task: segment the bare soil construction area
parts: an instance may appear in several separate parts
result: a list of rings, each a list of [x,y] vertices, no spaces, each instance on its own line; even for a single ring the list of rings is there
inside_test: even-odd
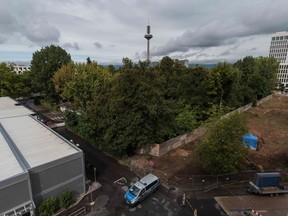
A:
[[[249,158],[256,168],[260,168],[264,170],[272,170],[278,168],[283,168],[288,166],[288,96],[284,95],[273,95],[273,97],[269,100],[256,107],[250,109],[245,113],[248,115],[248,119],[249,132],[258,137],[259,143],[257,150],[250,150],[249,154]],[[154,157],[146,155],[136,155],[131,160],[131,167],[135,171],[139,173],[143,172],[143,176],[146,172],[152,171],[169,184],[169,182],[177,182],[181,184],[178,177],[187,177],[195,175],[205,175],[202,171],[197,169],[193,163],[192,153],[196,145],[200,144],[200,140],[195,141],[172,151],[160,157]],[[154,168],[150,167],[154,163]],[[250,169],[248,165],[246,169]]]

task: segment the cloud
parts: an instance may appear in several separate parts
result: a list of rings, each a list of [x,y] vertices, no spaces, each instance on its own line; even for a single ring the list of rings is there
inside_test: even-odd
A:
[[[146,41],[144,36],[149,17],[153,38],[151,42],[151,60],[155,61],[167,55],[181,59],[189,58],[190,62],[211,59],[220,59],[225,58],[230,59],[241,58],[247,55],[267,55],[269,47],[269,42],[272,33],[279,31],[287,31],[288,7],[286,0],[243,0],[239,1],[223,0],[208,0],[180,0],[176,1],[160,0],[102,0],[98,1],[86,0],[0,0],[0,49],[6,51],[28,51],[33,53],[33,49],[52,44],[60,44],[71,50],[71,54],[85,60],[87,56],[100,61],[119,63],[124,56],[138,61],[146,59]],[[101,52],[95,52],[95,48],[101,50]],[[257,51],[250,47],[258,47]],[[5,59],[2,54],[1,59]],[[31,58],[30,54],[27,58]]]
[[[216,11],[219,6],[223,6],[221,13],[218,17],[213,17],[213,14],[207,14],[207,18],[211,19],[193,26],[177,37],[172,39],[165,44],[156,48],[153,54],[159,56],[168,55],[177,52],[186,52],[194,48],[220,47],[230,45],[237,44],[240,39],[253,36],[258,36],[264,34],[270,34],[287,29],[287,25],[286,21],[288,18],[287,7],[279,7],[280,4],[285,2],[281,0],[279,1],[274,1],[264,0],[264,2],[258,1],[252,2],[249,8],[246,1],[236,9],[237,5],[236,3],[224,1],[220,1],[218,6],[214,6]],[[234,5],[235,8],[229,8]],[[214,12],[214,16],[218,14]],[[228,50],[225,54],[229,54]],[[221,5],[225,2],[226,5]],[[224,6],[226,6],[226,11]],[[234,14],[229,14],[234,12]]]
[[[47,18],[47,14],[41,7],[41,3],[36,6],[33,1],[29,0],[24,1],[19,4],[19,1],[11,0],[3,0],[2,4],[0,8],[0,36],[2,39],[2,41],[8,41],[11,37],[16,36],[20,39],[19,36],[33,43],[40,44],[40,45],[58,42],[60,37],[60,31],[56,27],[51,24]]]
[[[73,42],[75,43],[64,43],[62,46],[63,48],[75,50],[80,50],[79,46],[77,42]]]
[[[102,46],[99,42],[96,42],[93,44],[96,48],[101,49],[102,47]]]
[[[50,43],[59,42],[60,35],[60,31],[56,28],[48,24],[48,22],[44,20],[31,20],[29,24],[30,25],[24,26],[21,28],[23,29],[20,33],[24,36],[29,40],[38,44],[45,44]]]

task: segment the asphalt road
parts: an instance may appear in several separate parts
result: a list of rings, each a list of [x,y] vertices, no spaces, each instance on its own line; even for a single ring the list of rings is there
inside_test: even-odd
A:
[[[187,215],[187,210],[191,215],[192,209],[187,208],[185,214],[181,214],[182,208],[178,203],[175,196],[171,196],[166,190],[163,194],[164,187],[157,191],[135,207],[133,209],[124,202],[124,195],[132,183],[136,181],[137,177],[135,173],[129,170],[129,168],[121,164],[114,158],[102,152],[98,149],[92,146],[80,137],[63,127],[53,129],[68,140],[73,140],[73,144],[79,144],[79,148],[84,152],[85,156],[87,176],[92,180],[94,180],[94,167],[96,167],[96,180],[103,186],[92,194],[95,204],[92,208],[95,215],[136,215],[177,215]],[[123,185],[118,184],[113,182],[123,177],[126,179],[127,183]]]

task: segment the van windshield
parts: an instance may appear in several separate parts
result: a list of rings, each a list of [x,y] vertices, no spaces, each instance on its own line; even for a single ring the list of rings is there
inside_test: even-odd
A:
[[[140,191],[140,189],[135,185],[133,186],[129,189],[130,193],[134,195],[134,196],[138,196],[138,195]]]

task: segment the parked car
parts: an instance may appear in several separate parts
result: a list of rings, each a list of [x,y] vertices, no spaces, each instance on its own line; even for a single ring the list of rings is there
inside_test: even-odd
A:
[[[150,173],[142,178],[134,184],[132,186],[126,193],[124,197],[126,202],[130,205],[133,206],[137,204],[139,202],[143,200],[151,194],[160,186],[160,182],[158,177]]]

